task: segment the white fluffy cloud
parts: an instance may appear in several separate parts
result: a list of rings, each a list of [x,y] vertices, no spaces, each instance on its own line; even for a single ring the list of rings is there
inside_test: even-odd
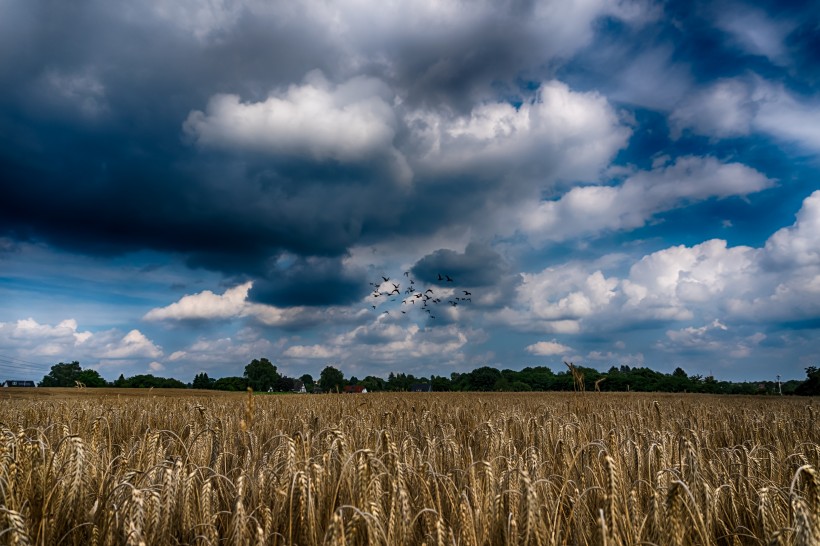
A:
[[[149,321],[204,321],[231,320],[249,318],[268,326],[284,326],[322,322],[337,320],[341,321],[354,319],[356,314],[343,309],[322,309],[298,306],[283,308],[248,301],[248,295],[254,281],[250,281],[227,289],[220,295],[208,290],[184,296],[178,301],[167,306],[152,309],[145,314],[143,318]]]
[[[783,141],[796,143],[810,150],[820,150],[820,105],[815,98],[804,98],[786,90],[783,86],[770,83],[756,76],[745,77],[721,80],[689,96],[677,106],[670,115],[670,124],[673,137],[678,137],[685,129],[700,134],[720,138],[749,135],[756,132],[773,136]]]
[[[630,129],[620,122],[618,116],[606,99],[597,93],[572,91],[566,84],[555,80],[543,83],[531,99],[516,107],[506,102],[487,103],[476,106],[469,115],[451,117],[440,112],[418,111],[408,114],[407,123],[420,146],[419,161],[434,172],[477,172],[514,171],[526,159],[528,173],[520,172],[518,176],[534,177],[542,184],[556,178],[579,180],[595,180],[617,151],[625,145],[631,133]]]
[[[571,348],[556,341],[552,340],[553,341],[541,341],[526,347],[526,349],[529,353],[540,356],[564,355],[572,351]]]
[[[714,239],[692,246],[679,245],[654,252],[634,262],[624,278],[607,276],[599,270],[589,270],[581,262],[548,268],[538,273],[523,275],[518,291],[515,309],[505,309],[503,319],[523,330],[562,333],[582,333],[602,329],[618,329],[630,322],[649,323],[655,321],[690,322],[694,325],[669,331],[664,346],[681,349],[707,339],[725,348],[728,354],[741,356],[763,339],[758,332],[742,332],[730,344],[720,337],[734,325],[789,320],[813,320],[820,316],[820,256],[815,249],[820,247],[820,190],[806,198],[794,224],[775,232],[761,249],[744,246],[729,247],[724,240]],[[559,325],[564,325],[564,332],[557,331]]]
[[[576,237],[591,236],[602,232],[637,228],[642,226],[656,214],[687,204],[713,198],[741,196],[760,191],[773,185],[773,181],[754,169],[738,163],[723,163],[713,157],[679,157],[673,164],[635,173],[618,186],[587,186],[574,188],[556,201],[546,201],[533,205],[521,215],[521,228],[535,243],[547,240],[560,241]]]
[[[90,340],[93,336],[91,331],[78,331],[78,325],[75,319],[67,319],[54,326],[46,324],[41,324],[32,318],[16,320],[16,322],[0,323],[0,338],[7,344],[14,347],[26,356],[59,356],[71,354]]]
[[[206,290],[197,294],[184,296],[180,300],[165,307],[152,309],[143,318],[147,320],[207,320],[235,318],[245,314],[247,309],[246,300],[253,283],[249,282],[227,289],[222,295],[214,294],[211,290]]]
[[[621,288],[625,298],[623,309],[633,313],[638,317],[683,320],[692,318],[693,309],[735,295],[741,298],[758,268],[759,252],[749,247],[739,246],[728,249],[726,241],[715,239],[690,247],[682,245],[665,249],[646,256],[632,266],[628,278],[622,282]]]
[[[797,215],[795,224],[789,227],[782,228],[772,235],[766,243],[765,249],[768,256],[775,264],[785,267],[820,266],[820,191],[816,191],[805,200],[801,209]]]
[[[562,266],[548,268],[537,274],[525,274],[518,295],[520,301],[530,302],[530,309],[534,317],[540,320],[551,321],[577,320],[591,315],[607,307],[612,299],[616,295],[615,290],[618,284],[616,279],[606,278],[600,270],[588,274],[580,264],[568,264]]]
[[[67,319],[55,326],[39,323],[31,317],[13,322],[0,323],[0,345],[8,347],[26,358],[49,357],[65,360],[115,360],[131,358],[157,358],[163,355],[163,350],[138,330],[134,329],[124,335],[118,330],[109,330],[98,332],[80,331],[75,319]]]
[[[317,160],[331,159],[348,162],[372,157],[377,153],[392,152],[398,160],[400,155],[392,148],[397,122],[392,105],[392,93],[382,81],[367,77],[355,77],[339,85],[331,84],[318,70],[308,74],[303,84],[290,86],[285,90],[273,93],[262,102],[243,102],[238,95],[220,93],[210,99],[205,112],[192,111],[183,125],[184,130],[199,146],[282,154],[306,155]]]
[[[134,329],[121,338],[110,341],[105,344],[98,356],[104,359],[122,359],[140,357],[157,358],[163,355],[162,350],[152,342],[143,334],[138,330]]]

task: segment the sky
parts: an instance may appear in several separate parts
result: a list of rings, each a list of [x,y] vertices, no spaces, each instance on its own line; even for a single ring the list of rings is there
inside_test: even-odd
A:
[[[87,0],[72,2],[0,0],[0,376],[39,380],[55,363],[77,361],[108,379],[145,373],[191,381],[201,371],[213,377],[240,375],[252,359],[266,357],[290,377],[318,373],[329,364],[359,378],[393,372],[446,376],[484,366],[514,369],[540,365],[563,371],[563,360],[600,370],[626,364],[732,380],[801,379],[820,359],[820,12],[813,3],[772,1],[516,0],[469,1],[263,0]]]

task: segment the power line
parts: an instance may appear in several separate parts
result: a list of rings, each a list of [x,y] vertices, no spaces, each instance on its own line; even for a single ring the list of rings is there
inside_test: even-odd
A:
[[[26,368],[18,367],[0,363],[0,369],[6,373],[21,373],[38,375],[42,374],[44,375],[48,373],[46,370],[31,368]]]
[[[0,370],[2,370],[6,373],[12,373],[19,374],[23,373],[30,374],[44,374],[48,372],[50,366],[46,364],[42,364],[22,359],[8,355],[4,355],[0,354]]]
[[[49,365],[30,361],[26,360],[16,357],[8,355],[0,354],[0,359],[11,361],[15,361],[21,363],[37,366],[45,367],[49,367]]]

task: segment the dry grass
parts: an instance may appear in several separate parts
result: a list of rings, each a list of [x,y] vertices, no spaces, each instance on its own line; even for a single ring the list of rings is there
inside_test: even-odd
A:
[[[432,544],[627,545],[652,544],[820,544],[820,426],[815,418],[817,400],[621,394],[384,394],[254,397],[197,392],[81,391],[40,391],[0,400],[0,544]]]

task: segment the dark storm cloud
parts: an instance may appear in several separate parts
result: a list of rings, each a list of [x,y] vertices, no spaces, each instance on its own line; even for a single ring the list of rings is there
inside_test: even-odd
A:
[[[123,18],[106,3],[64,7],[58,4],[33,2],[8,9],[0,51],[16,53],[0,66],[0,166],[4,197],[0,202],[0,230],[20,238],[41,238],[60,246],[91,253],[107,253],[149,248],[188,254],[192,264],[233,272],[240,269],[251,272],[282,248],[300,253],[338,255],[359,238],[363,229],[379,229],[394,203],[378,182],[385,176],[376,164],[340,165],[272,156],[264,160],[218,156],[206,160],[183,141],[180,128],[190,110],[203,106],[214,93],[228,91],[264,97],[271,89],[301,79],[307,69],[334,63],[333,50],[316,39],[321,33],[271,23],[242,13],[233,30],[211,43],[201,43],[167,21],[152,21],[145,12]]]
[[[440,249],[420,259],[412,268],[412,274],[421,281],[446,285],[448,281],[443,277],[448,276],[459,286],[482,287],[498,284],[510,271],[510,267],[499,254],[485,245],[470,242],[462,253],[447,249]],[[445,279],[439,281],[440,276]]]
[[[6,6],[0,26],[0,236],[46,241],[62,248],[102,255],[146,249],[178,253],[192,266],[260,279],[252,294],[257,301],[317,304],[353,301],[359,281],[342,277],[339,286],[326,285],[337,259],[353,245],[388,240],[395,235],[431,235],[444,226],[473,224],[498,199],[513,201],[532,189],[530,184],[510,185],[507,164],[500,161],[489,174],[420,172],[412,182],[400,182],[401,155],[421,154],[410,130],[388,112],[378,122],[396,133],[379,147],[339,157],[332,150],[291,147],[255,149],[209,145],[185,121],[216,118],[207,108],[214,97],[232,94],[240,107],[257,107],[273,96],[281,100],[292,86],[305,86],[306,75],[317,69],[328,78],[329,95],[362,74],[382,83],[393,95],[376,90],[370,98],[396,109],[420,106],[435,112],[466,112],[479,100],[501,96],[511,100],[554,72],[554,65],[590,42],[590,24],[613,9],[578,9],[559,19],[530,2],[486,3],[467,13],[445,7],[367,9],[366,18],[345,13],[346,5],[334,7],[347,24],[346,31],[324,21],[316,6],[297,4],[241,8],[241,4],[147,3],[137,5],[96,1],[68,4],[34,1]],[[464,285],[489,286],[506,273],[504,261],[487,248],[471,245],[463,254],[442,250],[416,263],[417,274],[450,273]],[[299,256],[292,273],[274,276],[268,266],[285,252]],[[539,180],[547,168],[527,157],[521,170],[536,164],[528,180]]]
[[[361,271],[347,271],[340,258],[292,257],[285,257],[271,270],[263,280],[255,281],[253,287],[249,293],[249,299],[253,301],[283,307],[303,305],[309,306],[344,305],[360,300],[370,291]]]

